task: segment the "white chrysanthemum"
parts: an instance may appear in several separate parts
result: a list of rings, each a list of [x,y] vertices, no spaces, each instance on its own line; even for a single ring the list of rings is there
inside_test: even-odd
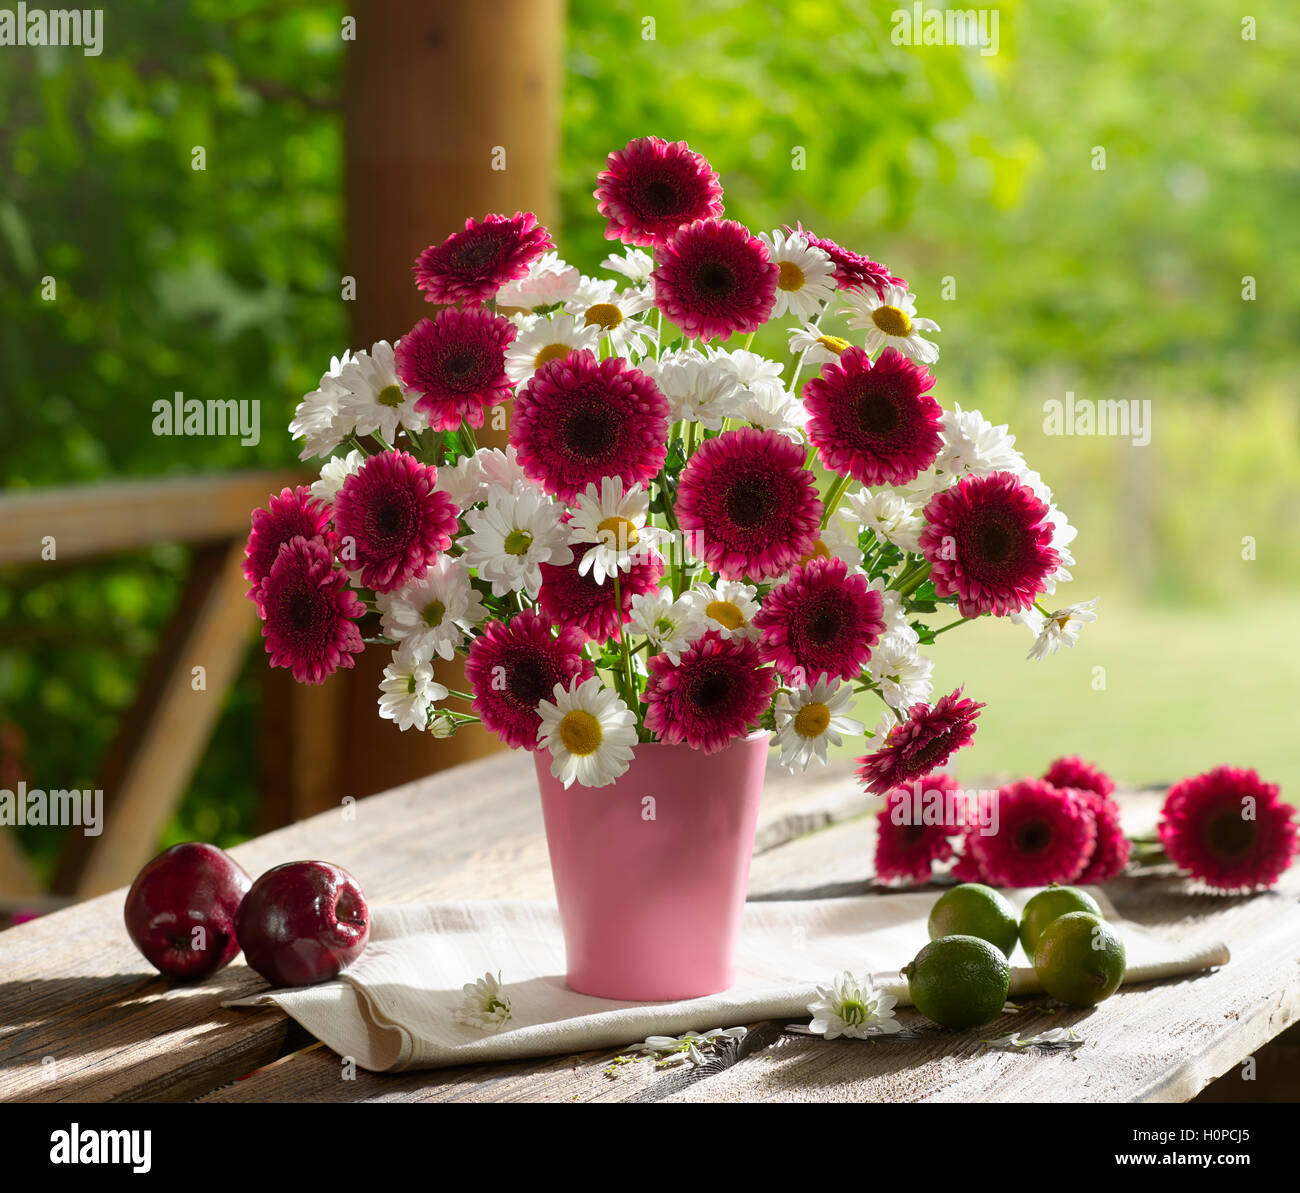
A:
[[[395,652],[392,662],[384,670],[384,679],[380,682],[379,714],[382,718],[394,721],[401,731],[415,727],[423,731],[428,725],[429,705],[450,695],[448,689],[434,680],[430,663],[404,659]]]
[[[1048,595],[1054,595],[1058,584],[1072,580],[1072,574],[1068,569],[1075,565],[1075,558],[1068,548],[1077,536],[1078,530],[1069,521],[1066,515],[1056,505],[1051,505],[1046,520],[1053,528],[1052,547],[1059,553],[1060,561],[1055,571],[1044,579],[1044,592]]]
[[[460,510],[464,511],[485,500],[487,489],[477,456],[464,456],[454,464],[444,464],[437,467],[437,487],[448,494]]]
[[[703,635],[708,627],[704,614],[686,596],[674,601],[670,588],[662,588],[656,592],[634,595],[631,599],[627,633],[644,637],[650,642],[651,654],[662,653],[675,665],[680,662],[680,655]]]
[[[779,318],[788,313],[800,319],[810,319],[819,314],[835,293],[836,287],[833,262],[824,250],[810,245],[803,233],[778,230],[770,234],[760,232],[759,237],[768,248],[769,256],[779,269],[775,303],[770,317]]]
[[[695,349],[689,348],[667,353],[657,361],[647,358],[639,367],[654,380],[669,403],[672,418],[697,422],[708,430],[721,430],[725,419],[738,416],[743,390],[733,370],[726,364],[709,358]]]
[[[1029,628],[1035,639],[1027,658],[1040,660],[1058,652],[1062,647],[1071,648],[1077,642],[1083,625],[1098,620],[1098,598],[1087,601],[1076,603],[1054,611],[1045,617],[1039,610],[1033,608],[1010,616],[1012,620]]]
[[[508,489],[512,489],[519,485],[532,486],[518,460],[516,448],[512,445],[504,450],[486,447],[478,450],[473,457],[484,485]]]
[[[933,466],[935,470],[956,479],[969,475],[984,476],[996,471],[1008,471],[1021,475],[1025,466],[1023,456],[1014,446],[1016,436],[1009,434],[1007,424],[995,426],[977,410],[963,411],[958,403],[951,409],[946,409],[942,415],[940,432],[943,445]]]
[[[919,652],[917,634],[909,626],[905,632],[886,632],[872,650],[871,657],[867,665],[869,674],[889,706],[905,715],[914,704],[928,700],[933,691],[932,675],[935,662]]]
[[[538,307],[562,303],[572,296],[580,282],[580,271],[562,260],[555,251],[545,253],[531,264],[526,277],[504,284],[496,294],[497,307],[518,308],[530,311]]]
[[[839,312],[847,317],[849,328],[866,330],[865,343],[867,351],[872,354],[885,347],[892,347],[922,364],[932,364],[939,359],[938,345],[920,336],[920,331],[937,332],[941,329],[934,321],[916,316],[915,296],[900,286],[893,285],[886,287],[882,298],[869,286],[845,292],[848,305]]]
[[[722,637],[755,640],[759,637],[759,630],[751,622],[760,609],[756,588],[738,581],[719,581],[716,585],[698,584],[681,598],[689,602],[704,618],[706,629],[719,632]]]
[[[341,372],[353,360],[350,349],[341,356],[331,358],[330,370],[322,376],[317,390],[303,396],[288,427],[293,437],[303,439],[303,447],[298,459],[303,460],[330,455],[341,443],[343,437],[334,430],[341,396],[345,391],[339,379]]]
[[[457,728],[457,723],[453,717],[444,711],[433,710],[428,725],[428,731],[434,738],[445,739],[454,736]]]
[[[358,471],[367,458],[364,452],[354,449],[343,456],[331,456],[321,468],[319,479],[310,486],[310,492],[318,499],[331,502],[347,478]]]
[[[784,365],[751,351],[739,349],[729,351],[721,348],[705,348],[705,358],[720,365],[732,374],[743,389],[781,390]]]
[[[634,317],[654,307],[649,293],[630,287],[620,294],[612,290],[601,300],[582,307],[579,299],[570,300],[566,307],[576,318],[580,326],[597,329],[600,336],[609,340],[610,349],[616,354],[639,358],[645,355],[658,341],[658,332],[650,323]]]
[[[493,595],[502,596],[512,591],[524,591],[531,600],[537,597],[541,584],[540,563],[563,565],[572,562],[573,554],[567,543],[568,530],[561,520],[563,510],[537,489],[519,486],[511,490],[489,485],[485,508],[467,511],[463,517],[471,533],[462,539],[465,563],[491,584]]]
[[[601,266],[619,274],[638,284],[648,281],[654,271],[655,263],[651,255],[638,248],[627,248],[621,256],[612,255],[602,260]]]
[[[814,758],[825,765],[829,746],[841,746],[844,734],[863,735],[865,726],[844,714],[852,709],[853,693],[849,686],[824,675],[812,686],[798,686],[791,692],[778,692],[775,707],[775,743],[780,749],[780,764],[792,772],[805,770]]]
[[[379,433],[389,445],[394,444],[398,427],[419,431],[428,426],[428,419],[415,408],[419,396],[404,387],[396,374],[394,346],[382,340],[373,344],[369,351],[357,351],[340,372],[338,380],[344,391],[339,395],[334,430],[341,439],[353,434],[363,436]]]
[[[864,557],[859,545],[857,526],[836,513],[821,530],[808,559],[831,558],[842,560],[851,573],[861,568]]]
[[[376,601],[381,613],[384,633],[399,643],[399,652],[404,659],[426,662],[437,656],[450,661],[464,643],[468,632],[488,617],[481,596],[471,585],[468,567],[463,560],[443,554],[423,574],[394,592],[377,594]]]
[[[806,1007],[812,1018],[808,1030],[831,1040],[841,1037],[865,1039],[874,1034],[894,1034],[902,1029],[895,1015],[896,997],[877,990],[869,975],[859,979],[846,970],[837,976],[830,985],[817,987],[817,999]]]
[[[919,641],[917,633],[911,626],[902,600],[897,591],[889,587],[886,576],[879,576],[869,582],[868,587],[880,593],[882,600],[883,619],[886,627],[885,632],[910,637],[913,642]]]
[[[455,1021],[486,1032],[499,1032],[512,1018],[511,1000],[502,992],[499,972],[495,975],[489,972],[476,982],[463,985],[464,1000],[461,1006],[453,1015]]]
[[[581,553],[579,575],[591,573],[597,584],[602,584],[617,571],[627,571],[636,563],[658,555],[658,547],[668,535],[665,531],[647,524],[649,494],[638,484],[625,492],[621,477],[603,477],[599,491],[594,483],[578,496],[568,524],[570,545]]]
[[[571,314],[558,313],[548,316],[538,317],[520,322],[521,330],[506,352],[505,371],[510,380],[519,386],[529,381],[537,370],[552,360],[565,358],[572,351],[585,350],[596,352],[599,344],[599,327],[585,326]]]
[[[607,689],[594,677],[581,682],[575,677],[567,690],[560,683],[554,686],[553,701],[541,700],[537,710],[541,720],[538,729],[538,742],[552,754],[551,774],[568,788],[576,781],[584,787],[603,787],[613,782],[628,769],[637,739],[636,716],[613,690]]]
[[[789,348],[792,355],[804,354],[804,363],[811,365],[835,362],[844,351],[853,346],[850,341],[824,332],[812,324],[804,324],[789,331]]]
[[[918,553],[920,549],[919,537],[925,526],[918,506],[893,489],[880,489],[874,492],[864,488],[855,493],[847,494],[845,500],[851,514],[861,526],[874,532],[878,539],[893,544],[906,552]]]
[[[803,403],[782,388],[760,387],[742,390],[735,416],[757,429],[774,431],[801,445],[804,441],[808,415]]]

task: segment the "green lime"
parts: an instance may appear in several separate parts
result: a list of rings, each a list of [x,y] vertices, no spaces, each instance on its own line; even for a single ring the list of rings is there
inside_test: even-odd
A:
[[[945,936],[964,935],[979,937],[993,944],[1009,957],[1018,939],[1019,922],[1014,908],[1004,896],[989,886],[976,883],[960,884],[943,894],[933,904],[928,921],[928,931],[931,941]]]
[[[1025,904],[1019,929],[1019,937],[1027,957],[1032,963],[1037,943],[1045,928],[1058,917],[1068,913],[1080,911],[1101,917],[1101,909],[1095,900],[1084,891],[1078,888],[1053,884],[1030,898]]]
[[[905,971],[913,1004],[923,1015],[944,1027],[960,1030],[985,1024],[998,1016],[1005,1005],[1009,989],[1010,967],[1004,952],[988,941],[972,935],[952,935],[933,940],[922,948]]]
[[[1040,936],[1034,956],[1035,971],[1046,992],[1060,1001],[1077,1006],[1092,1006],[1109,997],[1119,987],[1125,972],[1125,948],[1118,935],[1102,918],[1087,912],[1075,911],[1061,916],[1052,921]]]

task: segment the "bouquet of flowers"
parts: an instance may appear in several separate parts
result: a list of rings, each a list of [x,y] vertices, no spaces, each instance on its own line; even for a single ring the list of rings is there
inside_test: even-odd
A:
[[[922,650],[954,627],[990,615],[1030,627],[1035,658],[1073,644],[1095,601],[1052,610],[1043,603],[1069,575],[1073,529],[1004,427],[933,396],[937,323],[919,316],[907,283],[884,266],[798,226],[757,234],[725,216],[717,173],[686,145],[646,136],[609,155],[594,196],[621,251],[601,262],[612,277],[588,277],[563,261],[533,214],[489,215],[422,252],[413,266],[416,284],[439,309],[398,339],[338,357],[289,424],[305,458],[328,457],[315,484],[284,491],[254,514],[245,565],[272,664],[317,684],[372,642],[393,652],[379,694],[380,716],[442,737],[479,720],[510,746],[550,752],[556,778],[599,788],[623,774],[639,744],[659,740],[713,752],[759,728],[772,731],[783,765],[800,770],[848,737],[864,739],[859,776],[879,794],[932,772],[972,739],[981,705],[957,690],[932,700],[932,662]],[[436,681],[433,663],[464,655],[468,692]],[[780,325],[781,359],[752,350],[756,332]],[[871,731],[851,714],[865,697],[880,700],[880,720]],[[479,446],[483,428],[509,433],[505,449]],[[952,617],[934,628],[928,620],[942,608]]]

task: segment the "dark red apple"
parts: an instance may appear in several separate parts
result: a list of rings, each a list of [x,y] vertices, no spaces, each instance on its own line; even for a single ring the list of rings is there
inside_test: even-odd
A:
[[[168,849],[146,864],[136,877],[125,899],[124,919],[132,941],[149,962],[166,976],[189,980],[207,977],[229,963],[239,952],[235,929],[236,913],[251,884],[251,877],[222,849],[205,843],[182,843]]]
[[[321,861],[300,861],[280,865],[259,876],[240,906],[236,922],[236,934],[249,965],[274,986],[303,986],[333,979],[359,956],[369,939],[369,911],[359,883],[346,869]]]

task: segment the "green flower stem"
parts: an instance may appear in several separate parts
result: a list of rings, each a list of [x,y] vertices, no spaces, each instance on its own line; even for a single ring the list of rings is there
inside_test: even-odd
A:
[[[639,704],[627,634],[621,624],[618,631],[620,653],[622,661],[623,679],[625,687],[624,698],[631,710],[637,712]],[[621,587],[618,568],[615,568],[613,576],[615,593],[615,608],[621,611]]]
[[[961,618],[942,627],[934,632],[935,637],[957,627],[979,619],[975,618]]]
[[[928,578],[932,567],[929,561],[922,561],[919,565],[904,575],[895,587],[900,598],[910,595]]]
[[[366,456],[373,454],[361,441],[354,433],[347,436],[346,441],[353,449],[359,451]]]
[[[472,703],[474,698],[471,694],[449,688],[448,693],[450,697],[462,700],[468,703]],[[467,715],[465,714],[454,714],[457,715]]]
[[[848,476],[836,476],[830,487],[824,500],[824,506],[821,524],[823,528],[827,526],[844,493],[852,483],[852,478]]]

